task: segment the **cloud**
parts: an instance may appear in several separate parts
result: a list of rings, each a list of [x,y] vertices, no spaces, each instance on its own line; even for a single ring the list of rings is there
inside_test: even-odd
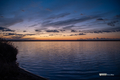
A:
[[[87,34],[81,33],[78,34],[81,35],[85,35]]]
[[[63,34],[49,34],[49,36],[57,36],[55,35],[59,36],[57,35],[61,36]]]
[[[93,19],[97,18],[99,16],[94,16],[91,18],[87,17],[79,18],[75,18],[62,21],[52,22],[46,22],[48,23],[43,22],[42,25],[43,27],[47,27],[50,26],[55,27],[62,26],[71,25],[82,22]]]
[[[0,18],[4,18],[4,16],[0,16]]]
[[[105,20],[103,18],[99,18],[95,20],[101,21]]]
[[[62,32],[66,30],[60,30]]]
[[[24,34],[20,34],[12,33],[7,33],[3,36],[26,36]]]
[[[5,36],[12,36],[16,34],[17,33],[1,33]]]
[[[3,30],[7,28],[1,27],[0,26],[0,30]]]
[[[37,34],[23,34],[26,36],[30,36],[35,35]]]
[[[20,35],[18,36],[13,36],[10,38],[15,39],[21,39],[25,36]]]
[[[51,22],[51,20],[46,20],[48,21],[44,21],[42,24],[52,23]]]
[[[115,23],[119,22],[117,21],[112,21],[106,24],[110,26],[115,26]]]
[[[8,28],[2,27],[0,27],[0,31],[4,31],[2,32],[6,31],[15,32],[15,30],[12,30]]]
[[[12,39],[20,39],[24,37],[26,35],[22,34],[11,33],[7,33],[3,35],[6,36],[11,36]]]
[[[11,33],[4,33],[6,34],[3,33],[4,36],[14,36],[21,37],[28,36],[37,35],[35,34],[23,34]]]
[[[92,33],[103,33],[103,31],[95,31]]]
[[[60,32],[57,30],[46,30],[46,32]]]
[[[64,17],[70,15],[70,13],[63,13],[56,15],[46,18],[49,19],[56,19]]]
[[[120,18],[120,15],[117,15],[114,17],[119,18]]]
[[[75,30],[71,30],[71,32],[78,32]]]
[[[39,24],[34,24],[28,27],[33,27],[38,25]]]
[[[41,32],[41,30],[39,29],[34,30],[37,32]]]
[[[72,34],[68,36],[74,36],[83,35],[87,35],[83,33],[78,33],[80,34]]]
[[[6,35],[15,35],[15,33],[9,33]]]
[[[112,28],[103,30],[99,30],[91,31],[85,32],[88,33],[105,33],[116,32],[120,32],[120,27],[115,27],[117,28]]]
[[[67,26],[62,29],[71,29],[71,28],[76,26],[73,25],[69,25],[71,26]]]
[[[0,25],[4,27],[8,27],[17,23],[22,22],[23,22],[23,19],[19,18],[21,17],[16,17],[14,18],[0,18]]]
[[[25,29],[23,32],[27,32]]]

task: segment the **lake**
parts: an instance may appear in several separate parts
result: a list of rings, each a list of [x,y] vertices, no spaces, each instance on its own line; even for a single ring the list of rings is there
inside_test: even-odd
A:
[[[16,47],[18,48],[19,52],[17,56],[17,62],[19,62],[19,66],[28,71],[37,75],[47,78],[51,80],[81,80],[85,79],[94,80],[107,80],[105,79],[112,80],[120,80],[120,77],[116,75],[120,75],[120,41],[29,41],[27,42],[13,42]],[[99,72],[100,73],[114,74],[114,76],[99,76]]]

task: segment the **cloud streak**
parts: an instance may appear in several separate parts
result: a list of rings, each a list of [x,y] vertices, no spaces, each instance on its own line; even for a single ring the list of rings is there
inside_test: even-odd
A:
[[[23,34],[11,33],[3,33],[4,36],[9,36],[13,39],[21,39],[26,36],[32,36],[37,34]]]
[[[69,25],[71,26],[66,26],[62,28],[64,29],[71,29],[71,28],[76,26],[73,25]]]
[[[83,35],[87,35],[83,33],[78,33],[80,34],[72,34],[68,36],[76,36]]]
[[[46,32],[60,32],[57,30],[46,30]]]
[[[71,30],[71,32],[78,32],[75,30]]]
[[[70,15],[70,13],[62,13],[60,14],[51,16],[46,19],[55,19],[62,18],[66,16]]]
[[[112,21],[106,24],[110,26],[115,26],[115,23],[119,22],[117,21]]]
[[[8,27],[17,23],[23,22],[23,19],[19,17],[15,17],[13,18],[0,18],[0,26],[7,27]]]
[[[37,32],[41,32],[41,30],[39,29],[34,30]]]
[[[42,25],[44,27],[52,26],[55,27],[62,26],[71,25],[82,22],[93,19],[97,18],[99,16],[94,16],[91,18],[85,17],[79,18],[75,18],[62,21],[52,22],[43,22]]]
[[[15,32],[15,30],[12,30],[8,28],[2,27],[0,27],[0,31],[5,32],[6,31]]]
[[[85,33],[107,33],[116,32],[120,32],[120,27],[115,27],[117,28],[112,28],[101,30],[88,31]]]
[[[105,20],[103,18],[99,18],[95,20],[101,21]]]
[[[33,27],[38,25],[39,24],[34,24],[28,27]]]

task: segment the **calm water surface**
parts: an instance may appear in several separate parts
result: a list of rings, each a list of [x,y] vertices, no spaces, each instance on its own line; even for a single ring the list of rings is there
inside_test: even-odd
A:
[[[51,80],[79,80],[83,79],[96,80],[94,79],[101,80],[107,80],[105,79],[112,80],[120,80],[120,77],[101,77],[100,78],[99,73],[105,73],[117,75],[120,75],[120,42],[118,41],[108,41],[110,42],[104,41],[95,41],[97,42],[90,41],[92,42],[88,41],[72,42],[74,41],[64,42],[61,41],[57,42],[40,42],[38,41],[34,42],[30,41],[32,42],[14,42],[14,45],[18,47],[19,53],[17,56],[18,60],[17,61],[19,62],[20,66],[21,67],[35,74],[42,76]]]

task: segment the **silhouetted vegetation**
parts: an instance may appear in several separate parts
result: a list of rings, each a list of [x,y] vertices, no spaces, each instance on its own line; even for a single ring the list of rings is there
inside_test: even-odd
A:
[[[12,79],[19,74],[19,70],[17,65],[16,62],[17,59],[16,56],[18,52],[18,50],[14,47],[12,43],[4,39],[0,38],[0,80],[5,80]]]
[[[41,77],[39,77],[22,69],[20,68],[19,67],[16,62],[17,59],[16,56],[18,53],[18,52],[17,48],[13,46],[12,42],[10,42],[4,39],[0,38],[0,80],[47,80]]]
[[[18,50],[14,47],[12,43],[4,39],[0,38],[0,50],[1,48],[0,53],[0,61],[5,62],[15,62],[17,60],[16,56],[18,52]]]

